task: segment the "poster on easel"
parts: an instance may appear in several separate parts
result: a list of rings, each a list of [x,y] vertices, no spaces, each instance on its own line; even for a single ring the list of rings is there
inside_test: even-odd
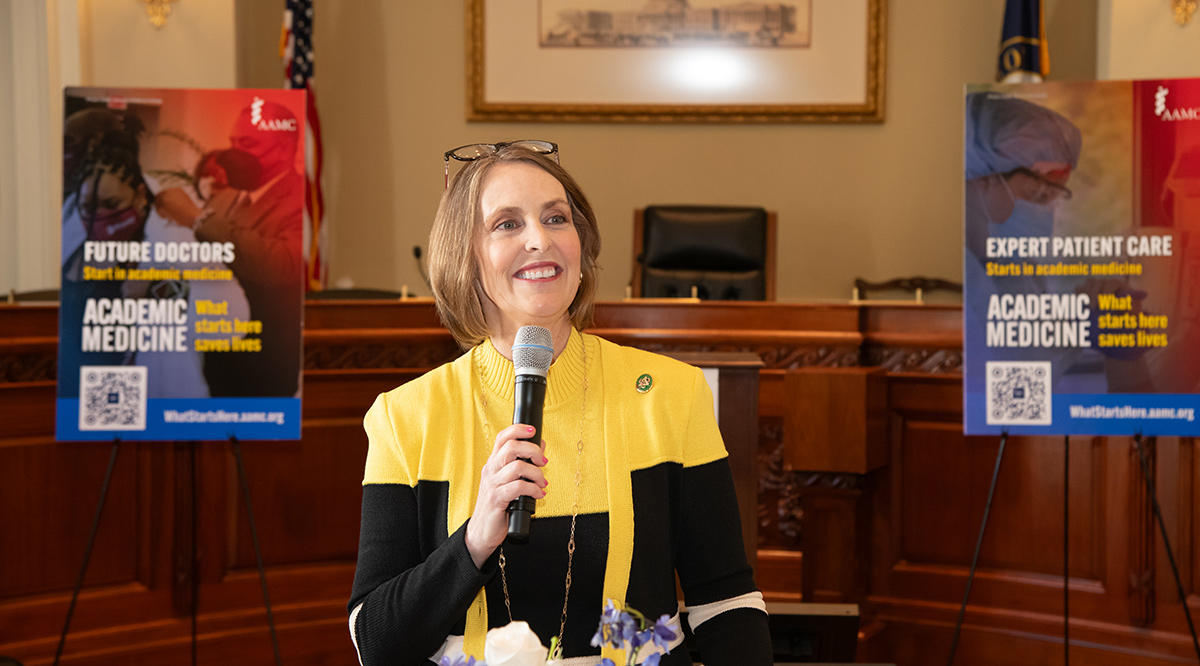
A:
[[[300,438],[304,273],[303,243],[305,91],[299,90],[225,90],[74,88],[64,92],[62,233],[56,440],[275,440]]]
[[[967,86],[965,98],[964,279],[964,428],[965,434],[1090,435],[1200,435],[1200,173],[1200,79]]]

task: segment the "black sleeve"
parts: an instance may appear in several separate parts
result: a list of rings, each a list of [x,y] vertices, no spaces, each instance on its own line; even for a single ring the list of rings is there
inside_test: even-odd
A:
[[[466,523],[423,557],[418,501],[413,488],[399,484],[366,484],[364,488],[359,553],[349,610],[362,606],[355,621],[354,632],[361,662],[366,666],[385,664],[401,666],[425,664],[462,620],[478,592],[494,574],[497,567],[497,555],[493,554],[481,571],[477,569],[465,544]]]
[[[724,612],[701,624],[694,632],[703,664],[707,666],[772,666],[774,659],[767,614],[757,609],[739,608]]]
[[[676,566],[688,609],[724,602],[757,592],[752,569],[746,560],[735,491],[727,459],[723,458],[714,462],[683,469],[681,484],[681,519],[678,556]],[[704,666],[772,666],[773,659],[767,614],[758,608],[738,607],[735,600],[734,607],[706,620],[694,630]]]

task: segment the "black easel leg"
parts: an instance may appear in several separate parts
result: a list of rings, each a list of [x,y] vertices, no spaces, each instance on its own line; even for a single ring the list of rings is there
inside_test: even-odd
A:
[[[190,582],[191,647],[191,666],[197,666],[197,619],[198,609],[199,573],[197,553],[198,544],[196,498],[198,497],[197,490],[196,463],[196,441],[188,442],[190,462],[190,495],[192,499],[190,518],[191,540],[189,569],[190,567]]]
[[[1007,431],[1003,431],[1001,437],[992,479],[974,553],[972,560],[962,603],[957,619],[947,666],[952,666],[954,660],[960,632],[982,545],[985,531],[997,483],[998,476],[1008,435]]]
[[[1181,580],[1180,574],[1175,560],[1157,498],[1155,486],[1142,445],[1142,438],[1139,432],[1133,439],[1138,452],[1140,461],[1144,474],[1154,513],[1157,519],[1170,565],[1172,569],[1180,602],[1183,608],[1198,660],[1200,660],[1200,646]]]
[[[87,543],[83,560],[69,605],[67,614],[55,655],[53,665],[58,665],[65,644],[65,640],[68,633],[76,603],[82,587],[98,528],[119,449],[120,438],[114,438],[109,461]]]
[[[1064,435],[1064,494],[1063,513],[1064,519],[1063,542],[1064,549],[1063,560],[1063,580],[1064,662],[1064,666],[1069,665],[1069,628],[1070,624],[1069,615],[1069,505],[1070,449],[1070,440],[1069,435]]]
[[[251,534],[253,543],[268,622],[276,666],[281,666],[281,659],[268,590],[255,521],[239,443],[236,437],[231,437],[230,440],[235,456],[238,473],[246,506]]]

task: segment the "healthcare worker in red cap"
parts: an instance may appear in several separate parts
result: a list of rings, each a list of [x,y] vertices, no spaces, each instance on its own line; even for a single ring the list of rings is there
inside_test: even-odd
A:
[[[182,190],[159,193],[158,212],[194,230],[197,241],[234,243],[234,259],[228,264],[245,292],[253,321],[261,324],[261,332],[246,333],[242,351],[208,352],[205,357],[204,372],[212,396],[263,396],[290,397],[298,394],[300,369],[302,300],[299,296],[303,283],[303,176],[297,167],[297,150],[302,127],[292,112],[284,106],[256,97],[238,116],[231,131],[229,148],[215,160],[223,165],[223,188],[213,192],[203,208],[196,207]]]

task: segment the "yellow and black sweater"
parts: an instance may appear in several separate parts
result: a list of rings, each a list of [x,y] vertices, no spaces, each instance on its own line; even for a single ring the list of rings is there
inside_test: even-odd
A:
[[[563,655],[595,663],[601,651],[589,645],[606,598],[622,602],[653,618],[677,613],[675,578],[677,572],[701,652],[708,666],[772,664],[765,609],[744,555],[734,490],[707,383],[698,368],[573,331],[567,347],[549,370],[543,423],[548,497],[538,501],[529,543],[503,546],[513,618],[527,621],[545,644],[559,634],[571,517],[576,493],[576,468],[581,470],[575,550]],[[362,664],[424,664],[432,657],[462,651],[481,659],[485,631],[509,622],[496,552],[479,571],[464,544],[465,525],[474,508],[481,468],[491,452],[495,433],[512,422],[514,365],[486,341],[454,361],[379,397],[364,419],[370,445],[366,466],[358,563],[350,604],[352,633]],[[661,664],[691,664],[685,649],[677,648]],[[582,434],[582,454],[575,453]]]

